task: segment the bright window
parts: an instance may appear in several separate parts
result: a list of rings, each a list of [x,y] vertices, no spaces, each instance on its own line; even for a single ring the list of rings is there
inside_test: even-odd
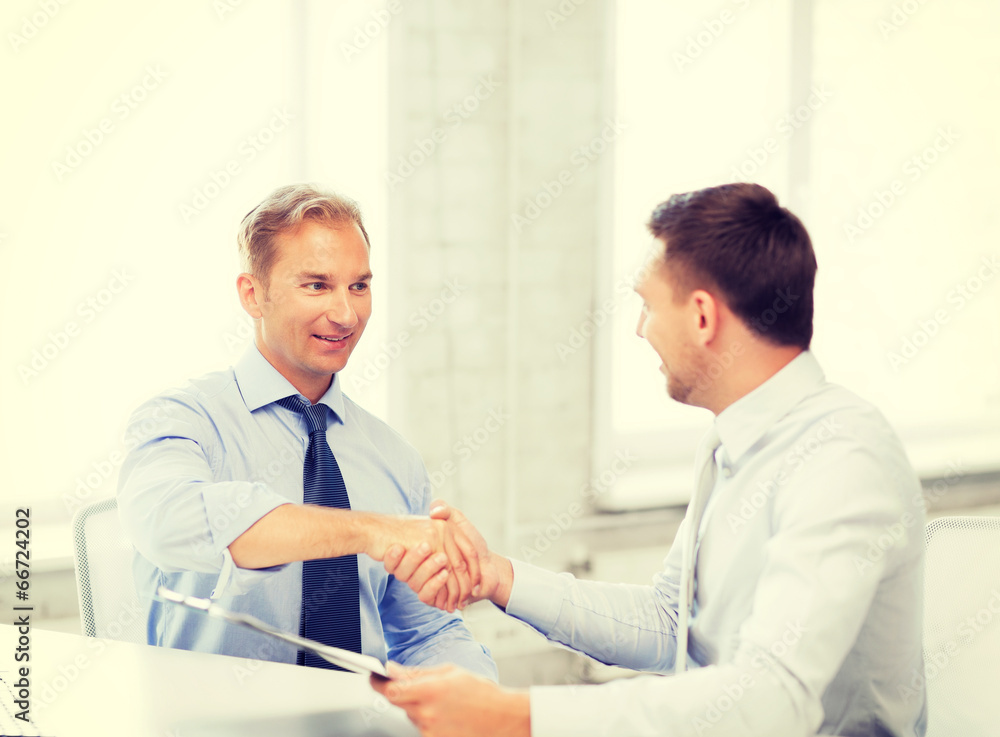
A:
[[[762,183],[803,219],[812,237],[818,261],[814,350],[829,377],[875,403],[899,431],[918,470],[929,478],[959,466],[966,473],[1000,468],[1000,276],[1000,222],[996,217],[995,169],[1000,162],[997,64],[1000,51],[991,40],[1000,19],[1000,7],[988,0],[906,5],[912,13],[860,0],[752,3],[741,0],[700,5],[631,0],[618,4],[617,107],[628,127],[617,143],[613,280],[604,286],[608,294],[635,270],[649,237],[643,226],[654,206],[674,193],[740,179]],[[602,370],[610,378],[598,399],[598,414],[609,418],[597,431],[598,465],[615,449],[629,448],[643,459],[625,483],[603,497],[606,508],[621,509],[685,502],[692,486],[690,464],[697,441],[712,419],[708,411],[682,406],[667,398],[655,353],[633,334],[640,301],[630,296],[617,309]]]
[[[384,333],[385,187],[385,29],[368,25],[374,2],[275,4],[203,3],[199,14],[186,5],[117,2],[68,4],[13,55],[0,87],[11,110],[0,154],[4,277],[0,323],[6,368],[0,382],[0,462],[6,473],[0,499],[1,526],[14,505],[30,504],[53,522],[64,521],[78,504],[113,494],[122,457],[124,424],[134,407],[162,389],[236,362],[251,339],[251,326],[236,297],[236,229],[244,214],[277,185],[310,180],[344,192],[360,201],[373,243],[375,314],[354,361],[362,368]],[[380,415],[386,410],[383,376],[355,397]],[[8,10],[6,27],[21,27],[21,11]]]

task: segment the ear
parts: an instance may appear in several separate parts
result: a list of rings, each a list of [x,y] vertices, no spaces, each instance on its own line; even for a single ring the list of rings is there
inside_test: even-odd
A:
[[[691,295],[689,301],[695,336],[698,343],[703,346],[708,344],[715,338],[719,328],[719,305],[715,297],[707,291],[701,290],[694,290]]]
[[[260,305],[265,301],[263,287],[257,279],[248,273],[242,273],[238,276],[236,284],[241,304],[243,308],[252,318],[257,319],[262,318],[262,310]]]

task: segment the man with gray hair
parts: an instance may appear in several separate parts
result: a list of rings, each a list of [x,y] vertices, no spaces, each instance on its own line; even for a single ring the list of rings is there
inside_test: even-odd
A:
[[[254,321],[254,342],[234,367],[205,375],[151,399],[132,414],[128,434],[134,442],[121,470],[118,499],[122,523],[135,548],[134,570],[138,593],[145,606],[149,644],[330,668],[322,659],[180,609],[167,610],[152,596],[159,584],[189,595],[214,598],[230,610],[251,614],[287,631],[376,657],[417,664],[457,663],[495,681],[496,668],[487,650],[475,642],[454,611],[465,603],[480,580],[476,549],[454,522],[428,518],[430,483],[419,454],[391,428],[344,396],[339,378],[371,315],[369,239],[355,202],[304,184],[277,189],[243,219],[238,240],[244,267],[236,282],[241,305]],[[379,564],[393,544],[424,553],[424,577],[401,584]],[[448,593],[442,611],[429,606],[415,594],[430,578]]]

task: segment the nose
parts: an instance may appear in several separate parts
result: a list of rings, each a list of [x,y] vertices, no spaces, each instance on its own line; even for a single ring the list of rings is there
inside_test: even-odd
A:
[[[636,328],[636,335],[641,338],[645,338],[644,328],[646,320],[646,315],[645,310],[641,309],[640,311],[638,320]]]
[[[357,325],[358,321],[357,313],[351,301],[349,293],[345,290],[336,290],[331,294],[329,303],[326,310],[326,316],[329,321],[345,329],[352,329]]]

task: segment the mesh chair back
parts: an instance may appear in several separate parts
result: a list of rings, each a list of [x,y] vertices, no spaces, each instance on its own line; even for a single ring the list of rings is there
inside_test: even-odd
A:
[[[141,643],[146,643],[145,625],[140,604],[135,591],[132,569],[133,547],[125,537],[119,520],[116,499],[112,498],[99,501],[79,510],[73,519],[74,551],[75,568],[83,632],[87,636]]]
[[[995,737],[1000,729],[1000,695],[997,691],[1000,673],[1000,517],[940,517],[928,523],[925,537],[926,551],[924,636],[923,642],[928,701],[928,737]]]

